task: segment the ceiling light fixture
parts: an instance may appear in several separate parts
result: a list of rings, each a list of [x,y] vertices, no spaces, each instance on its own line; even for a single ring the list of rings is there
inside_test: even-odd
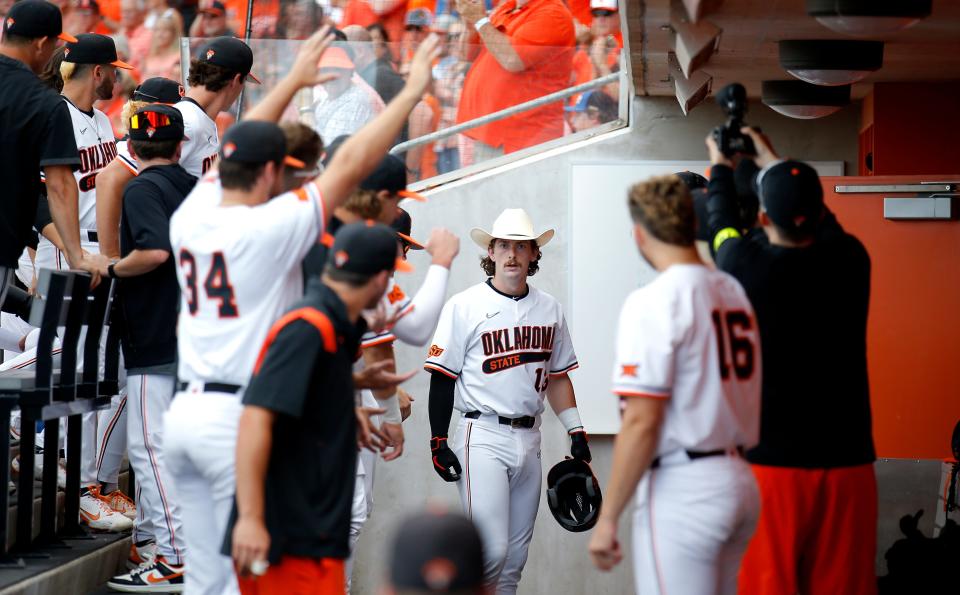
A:
[[[908,28],[931,14],[933,0],[807,0],[807,13],[827,28],[839,33],[859,37],[871,37],[887,35]]]
[[[854,83],[863,79],[882,67],[884,42],[878,41],[836,40],[781,40],[779,44],[779,58],[781,67],[797,78],[812,84],[826,86],[836,86]]]
[[[781,114],[795,119],[811,119],[823,117],[835,113],[850,103],[850,86],[820,86],[797,80],[762,81],[761,97],[764,104]]]

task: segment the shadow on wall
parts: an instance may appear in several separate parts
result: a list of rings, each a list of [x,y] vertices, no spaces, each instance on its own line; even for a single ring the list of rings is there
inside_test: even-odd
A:
[[[932,593],[943,591],[943,585],[951,582],[946,577],[947,572],[960,557],[960,526],[954,520],[948,520],[937,538],[927,538],[918,528],[919,520],[924,512],[921,508],[915,515],[904,515],[900,521],[900,529],[905,537],[895,542],[885,554],[889,574],[878,579],[878,595],[914,595],[920,593]]]

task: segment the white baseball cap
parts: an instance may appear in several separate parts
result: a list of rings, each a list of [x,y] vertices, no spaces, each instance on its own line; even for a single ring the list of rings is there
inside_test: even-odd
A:
[[[616,12],[619,8],[618,4],[618,0],[590,0],[590,6],[591,10],[595,9],[599,9],[612,11]]]
[[[501,239],[521,241],[534,239],[539,247],[546,245],[554,236],[556,230],[550,229],[538,235],[534,231],[532,221],[524,209],[505,209],[494,222],[491,233],[479,228],[472,228],[470,236],[476,244],[486,250],[493,239]]]

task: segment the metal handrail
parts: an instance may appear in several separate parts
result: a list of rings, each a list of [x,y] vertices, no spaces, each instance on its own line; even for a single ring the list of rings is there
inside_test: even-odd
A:
[[[446,138],[470,129],[507,118],[516,114],[536,108],[546,104],[561,100],[581,92],[604,86],[609,83],[616,82],[621,76],[621,72],[615,72],[584,83],[561,90],[478,118],[413,139],[400,143],[389,150],[391,154],[401,153],[415,147]]]

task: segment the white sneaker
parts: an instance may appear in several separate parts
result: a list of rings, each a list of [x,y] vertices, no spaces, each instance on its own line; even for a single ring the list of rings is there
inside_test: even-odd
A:
[[[113,532],[120,532],[132,529],[133,522],[123,515],[112,510],[106,502],[99,497],[99,486],[89,486],[81,493],[80,502],[80,518],[89,527],[95,530]]]
[[[34,479],[36,483],[41,483],[43,474],[43,449],[38,446],[35,452]],[[65,489],[66,485],[66,471],[63,459],[58,459],[58,467],[57,480],[58,488]],[[11,467],[14,472],[19,474],[20,470],[20,455],[16,455],[11,462]]]
[[[152,565],[157,553],[157,547],[155,541],[150,541],[141,546],[131,543],[129,556],[126,562],[126,566],[128,570],[135,570],[140,567]]]
[[[134,501],[125,494],[120,489],[116,489],[110,493],[105,495],[101,493],[100,497],[106,502],[111,509],[123,515],[132,521],[136,519],[137,515],[137,511]]]
[[[184,584],[184,565],[171,565],[163,556],[157,556],[152,564],[140,567],[127,574],[116,576],[106,584],[111,590],[134,593],[182,593]]]

